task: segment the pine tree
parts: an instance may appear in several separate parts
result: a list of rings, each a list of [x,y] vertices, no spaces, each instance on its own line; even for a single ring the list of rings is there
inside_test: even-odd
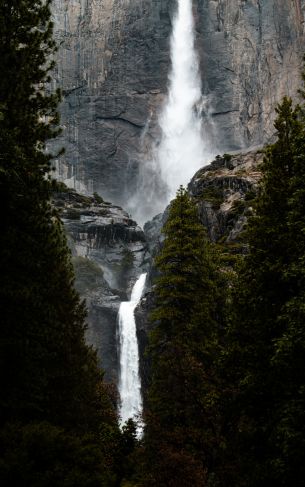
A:
[[[285,300],[277,317],[277,322],[281,333],[274,341],[274,350],[271,359],[271,364],[276,373],[281,385],[281,395],[277,402],[276,407],[278,411],[277,422],[274,426],[270,440],[275,447],[275,454],[271,461],[274,469],[280,479],[279,485],[303,485],[305,473],[304,461],[305,457],[305,323],[305,161],[305,107],[297,107],[292,113],[292,122],[295,128],[290,141],[293,152],[293,162],[289,180],[289,195],[286,221],[288,230],[287,265],[283,267],[283,280],[286,290]],[[305,81],[305,73],[302,77]]]
[[[0,412],[1,439],[0,450],[0,485],[22,485],[61,485],[103,485],[101,474],[105,485],[114,485],[117,466],[114,452],[120,439],[116,417],[106,387],[102,382],[102,372],[98,369],[96,354],[85,343],[84,330],[85,309],[73,287],[74,277],[66,240],[60,220],[50,203],[50,196],[56,184],[50,175],[52,155],[45,150],[47,141],[58,134],[58,116],[56,110],[60,95],[49,91],[50,78],[49,73],[54,65],[51,59],[55,51],[50,10],[51,0],[0,0],[0,56],[3,74],[0,78],[0,197],[1,219],[0,248],[0,379],[1,389]],[[55,438],[59,438],[61,447],[73,448],[80,457],[90,450],[96,460],[102,458],[100,466],[90,477],[90,466],[82,467],[74,479],[66,479],[68,466],[63,466],[62,476],[45,484],[35,482],[37,472],[31,471],[29,478],[19,476],[14,463],[19,454],[18,443],[27,445],[24,455],[28,455],[29,469],[39,458],[39,437],[43,449],[49,437],[49,447],[56,457],[44,456],[45,469],[61,469],[57,463],[61,460],[53,450]],[[86,474],[86,482],[81,479]]]
[[[164,228],[165,240],[162,250],[156,261],[157,266],[161,274],[155,286],[156,303],[152,318],[157,325],[150,339],[150,352],[152,359],[152,383],[149,391],[147,425],[145,436],[145,454],[148,460],[148,471],[142,485],[204,486],[207,479],[207,470],[213,464],[213,448],[219,439],[216,430],[216,415],[215,407],[218,395],[218,384],[213,365],[219,349],[218,336],[220,325],[218,311],[222,299],[217,285],[221,281],[211,258],[211,249],[206,237],[204,228],[198,221],[197,210],[186,191],[181,187],[171,205],[168,220]]]
[[[59,219],[49,203],[53,183],[48,175],[51,157],[45,150],[45,142],[57,133],[56,126],[58,119],[56,112],[58,94],[48,95],[44,86],[48,79],[48,71],[54,66],[47,61],[54,48],[50,18],[50,2],[24,1],[1,2],[0,18],[1,26],[1,58],[6,76],[1,77],[0,86],[2,113],[0,124],[1,152],[1,188],[3,223],[0,248],[1,284],[2,351],[1,356],[2,390],[1,415],[2,421],[15,416],[19,418],[41,415],[46,419],[46,413],[64,417],[64,396],[75,391],[80,385],[80,368],[89,358],[90,354],[84,342],[84,308],[73,288],[73,273],[69,259],[69,254]],[[59,392],[51,400],[50,391]]]
[[[241,267],[234,299],[234,320],[227,339],[229,345],[225,364],[231,375],[236,393],[229,407],[233,410],[228,435],[229,448],[235,452],[237,478],[225,479],[224,484],[239,486],[302,485],[304,477],[304,463],[303,459],[305,432],[304,428],[305,346],[304,311],[304,257],[305,243],[304,222],[305,118],[300,107],[293,108],[291,99],[285,98],[278,108],[275,126],[277,132],[277,141],[267,149],[262,170],[264,174],[256,207],[256,215],[249,220],[248,237],[250,250]]]

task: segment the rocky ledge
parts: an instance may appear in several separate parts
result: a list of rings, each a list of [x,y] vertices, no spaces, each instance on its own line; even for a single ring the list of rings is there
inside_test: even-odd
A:
[[[118,364],[116,332],[117,316],[120,302],[129,298],[129,294],[134,282],[139,275],[148,268],[150,257],[143,231],[129,216],[127,212],[121,208],[104,201],[97,193],[92,197],[81,195],[72,190],[64,188],[63,192],[54,194],[53,203],[59,211],[66,231],[74,265],[76,277],[75,285],[80,294],[86,301],[88,312],[87,323],[88,321],[87,339],[97,350],[107,380],[117,382]]]
[[[200,220],[207,230],[209,238],[214,242],[219,242],[227,244],[238,244],[248,216],[252,211],[252,202],[256,195],[259,181],[261,177],[260,166],[263,160],[263,150],[251,150],[245,153],[227,154],[218,157],[209,165],[199,170],[194,176],[188,186],[188,191],[197,203],[199,216]]]

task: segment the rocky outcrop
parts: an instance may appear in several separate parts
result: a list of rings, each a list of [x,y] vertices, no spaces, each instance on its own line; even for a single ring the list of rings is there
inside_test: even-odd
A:
[[[261,177],[261,173],[259,167],[263,160],[263,151],[252,150],[245,153],[230,154],[226,154],[219,156],[209,165],[199,170],[194,176],[188,186],[189,193],[197,203],[198,211],[200,220],[207,230],[210,240],[214,242],[220,242],[226,244],[238,244],[240,236],[247,220],[247,215],[251,214],[251,204],[256,195],[258,183]]]
[[[261,176],[260,165],[263,161],[264,153],[263,149],[255,149],[244,152],[232,153],[226,153],[222,156],[218,156],[209,165],[202,168],[194,175],[188,186],[188,192],[196,203],[200,220],[207,230],[208,236],[212,242],[231,243],[237,243],[244,227],[248,216],[251,212],[251,204],[256,195],[258,186]],[[152,258],[160,251],[164,237],[161,232],[162,228],[166,222],[170,206],[168,206],[163,214],[158,215],[144,224],[144,233]],[[152,262],[151,267],[153,274],[155,271]]]
[[[88,197],[66,189],[64,192],[54,195],[54,204],[59,210],[67,234],[76,276],[76,287],[80,294],[86,301],[88,312],[88,322],[87,339],[97,350],[107,380],[117,381],[118,368],[117,344],[116,335],[118,310],[121,301],[129,299],[132,286],[140,274],[148,269],[150,257],[144,233],[122,208],[103,201],[97,194],[93,197]]]
[[[169,43],[172,15],[176,4],[175,0],[53,0],[53,8],[56,36],[59,46],[54,83],[62,88],[64,97],[61,107],[63,134],[56,142],[57,147],[66,146],[66,153],[56,164],[61,178],[81,191],[97,192],[124,206],[136,189],[139,166],[149,159],[148,154],[152,145],[158,138],[157,116],[165,95],[170,64]],[[295,95],[299,85],[304,45],[304,18],[305,0],[193,0],[196,28],[197,47],[200,59],[203,94],[207,95],[203,108],[206,132],[219,152],[233,150],[261,144],[273,135],[274,106],[284,94]]]

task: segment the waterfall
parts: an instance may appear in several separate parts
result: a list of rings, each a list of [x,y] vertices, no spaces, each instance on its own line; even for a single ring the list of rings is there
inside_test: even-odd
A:
[[[198,58],[195,47],[195,36],[192,0],[177,0],[177,11],[174,17],[170,46],[171,67],[169,75],[168,93],[158,118],[161,134],[160,140],[151,147],[151,155],[139,169],[137,188],[134,194],[130,195],[128,207],[135,219],[142,224],[156,214],[162,212],[169,202],[175,195],[180,184],[186,185],[198,169],[207,164],[215,154],[210,142],[213,131],[213,124],[210,118],[210,97],[202,95],[201,80]],[[202,118],[203,113],[205,117],[205,130],[203,129]]]
[[[168,198],[173,198],[180,184],[186,184],[198,169],[208,162],[210,156],[207,141],[203,139],[202,128],[201,111],[204,107],[205,102],[202,97],[201,82],[198,59],[195,49],[194,22],[192,8],[192,0],[178,0],[178,9],[174,21],[171,39],[171,59],[172,65],[169,77],[169,85],[167,101],[160,116],[159,122],[162,132],[161,142],[157,150],[157,154],[162,180],[166,182],[168,187]]]
[[[134,311],[142,296],[144,289],[146,278],[146,272],[139,277],[132,290],[130,301],[121,303],[118,316],[119,326],[120,362],[119,391],[120,395],[120,416],[122,425],[130,418],[136,418],[142,411],[141,385],[139,371],[139,358]],[[138,435],[141,436],[141,428],[138,428]]]

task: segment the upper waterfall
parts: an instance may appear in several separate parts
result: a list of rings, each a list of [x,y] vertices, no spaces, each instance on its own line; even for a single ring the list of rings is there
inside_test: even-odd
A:
[[[63,145],[67,150],[61,157],[53,161],[61,180],[69,179],[73,187],[83,185],[91,193],[97,191],[103,198],[127,209],[138,223],[143,223],[151,216],[164,209],[164,205],[157,208],[163,192],[158,180],[154,182],[154,174],[159,171],[158,167],[149,167],[144,190],[142,172],[152,159],[152,146],[160,141],[157,120],[169,89],[168,74],[172,75],[173,55],[170,51],[170,39],[177,17],[173,18],[173,8],[178,10],[178,0],[131,1],[53,0],[52,7],[55,35],[58,48],[56,55],[58,67],[53,73],[54,83],[65,93],[60,107],[62,131],[61,137],[47,143],[51,152],[57,153]],[[303,63],[304,21],[303,1],[213,1],[193,0],[195,28],[192,32],[199,61],[203,92],[207,99],[202,115],[204,146],[208,141],[217,144],[209,163],[215,155],[265,144],[273,137],[274,108],[281,100],[284,93],[295,99],[300,85],[300,67]],[[208,161],[205,155],[203,165]]]
[[[160,129],[160,139],[153,144],[151,157],[140,165],[137,192],[130,197],[128,206],[136,220],[142,223],[156,214],[162,212],[172,198],[173,198],[180,184],[186,185],[198,169],[208,163],[213,158],[210,148],[210,134],[202,128],[202,114],[205,113],[205,123],[211,130],[212,125],[208,115],[208,98],[202,95],[201,79],[198,58],[195,47],[195,36],[192,0],[178,0],[177,11],[174,17],[170,45],[171,68],[168,77],[168,92],[158,118],[158,122]]]
[[[168,190],[168,199],[173,197],[180,184],[186,184],[194,174],[207,160],[207,143],[204,139],[202,133],[201,112],[203,101],[202,97],[201,82],[198,59],[195,49],[194,23],[192,7],[192,0],[178,0],[178,9],[174,20],[171,41],[171,59],[172,65],[169,77],[169,87],[167,100],[160,117],[159,121],[162,132],[161,142],[157,151],[157,156],[162,180],[166,183]]]

